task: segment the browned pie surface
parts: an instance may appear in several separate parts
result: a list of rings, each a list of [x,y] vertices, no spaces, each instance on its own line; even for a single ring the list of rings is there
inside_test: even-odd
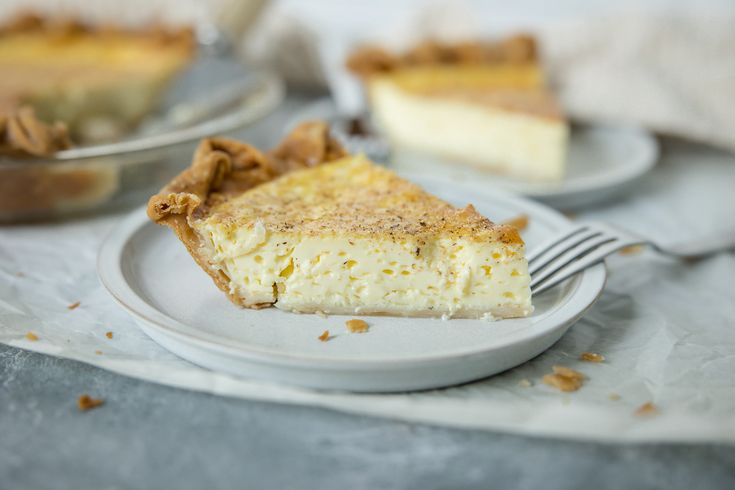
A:
[[[454,43],[443,43],[435,41],[426,41],[403,53],[394,53],[378,46],[365,46],[352,53],[347,60],[347,65],[350,70],[363,77],[395,71],[408,67],[435,65],[460,65],[464,64],[485,65],[523,65],[537,62],[538,58],[536,40],[531,36],[523,34],[494,42],[473,41]]]
[[[455,207],[386,169],[372,163],[362,156],[349,156],[306,171],[293,172],[256,187],[209,209],[206,222],[233,231],[257,222],[271,232],[294,232],[300,235],[367,237],[380,237],[393,240],[400,240],[410,237],[419,241],[440,238],[476,240],[485,242],[522,243],[514,227],[495,224],[477,212],[471,205],[461,209]]]

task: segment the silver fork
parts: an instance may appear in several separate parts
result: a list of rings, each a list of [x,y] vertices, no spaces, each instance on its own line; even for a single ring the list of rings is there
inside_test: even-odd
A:
[[[696,241],[664,246],[652,241],[603,223],[583,223],[568,229],[558,236],[551,238],[528,254],[529,272],[531,276],[531,290],[534,295],[542,293],[566,280],[585,269],[601,262],[608,256],[627,247],[647,245],[660,253],[681,259],[700,258],[717,252],[735,247],[735,229],[720,233],[713,237],[699,236]]]

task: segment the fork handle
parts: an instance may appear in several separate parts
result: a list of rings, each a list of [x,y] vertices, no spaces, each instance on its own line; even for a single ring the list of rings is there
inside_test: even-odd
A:
[[[676,244],[654,247],[660,252],[682,258],[698,258],[707,256],[719,252],[735,249],[735,229],[732,229],[710,235],[702,235],[695,241],[683,242]]]

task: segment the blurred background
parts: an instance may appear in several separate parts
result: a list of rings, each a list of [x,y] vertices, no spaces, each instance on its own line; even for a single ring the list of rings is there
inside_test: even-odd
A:
[[[88,84],[68,73],[94,72],[94,84],[98,84],[103,71],[132,85],[143,70],[156,71],[155,64],[168,66],[147,95],[117,96],[117,104],[100,104],[96,87],[95,117],[56,118],[60,112],[48,110],[49,104],[31,104],[42,124],[65,123],[71,138],[71,147],[49,128],[45,150],[33,149],[34,169],[29,175],[30,159],[17,157],[19,138],[11,138],[12,123],[5,132],[12,157],[3,159],[6,186],[17,187],[18,178],[33,181],[38,188],[59,187],[59,176],[50,177],[41,165],[54,165],[54,172],[59,172],[61,159],[72,173],[80,169],[73,164],[86,165],[88,185],[96,189],[83,199],[62,200],[30,209],[14,200],[2,199],[11,191],[0,187],[0,219],[9,220],[47,216],[97,205],[137,191],[135,203],[183,167],[197,139],[213,134],[234,134],[283,106],[284,95],[314,99],[328,94],[335,98],[340,111],[357,112],[365,110],[359,81],[345,70],[345,59],[359,44],[372,43],[399,52],[430,38],[444,42],[497,39],[519,32],[531,33],[538,42],[543,67],[554,94],[573,123],[622,124],[731,151],[735,150],[735,88],[735,3],[727,0],[652,0],[647,2],[594,0],[541,1],[405,0],[344,1],[332,0],[160,0],[156,1],[4,0],[0,6],[0,22],[7,23],[23,12],[34,12],[52,24],[73,21],[93,27],[142,32],[154,25],[171,35],[177,28],[193,30],[193,55],[174,69],[166,55],[157,56],[132,33],[117,45],[139,46],[122,54],[87,55],[93,51],[84,47],[85,69],[72,63],[51,73],[49,66],[63,65],[60,50],[30,55],[9,40],[13,30],[5,30],[6,45],[0,48],[0,66],[9,81],[0,84],[0,102],[10,99],[14,111],[21,106],[18,86],[26,87],[19,65],[33,64],[33,85],[43,82],[56,95],[64,85],[64,109],[80,102]],[[261,145],[273,144],[281,135],[270,131]],[[110,176],[110,158],[125,170]],[[85,43],[104,45],[108,42],[92,35]],[[145,169],[143,178],[128,169]],[[141,107],[133,114],[128,114],[137,103]],[[66,86],[53,79],[66,79]]]
[[[292,89],[326,89],[324,59],[333,60],[366,40],[401,49],[426,38],[454,40],[501,37],[521,30],[538,36],[545,63],[567,109],[573,117],[633,120],[658,130],[735,149],[735,140],[729,136],[735,129],[735,57],[731,56],[735,39],[735,4],[728,0],[651,0],[647,1],[571,0],[548,2],[541,0],[502,1],[498,0],[385,0],[344,2],[337,0],[160,0],[154,1],[132,0],[126,2],[66,0],[5,0],[0,7],[0,20],[28,10],[104,24],[141,25],[160,20],[166,24],[195,26],[201,42],[211,42],[214,28],[231,36],[241,58],[252,64],[273,68],[286,79]]]

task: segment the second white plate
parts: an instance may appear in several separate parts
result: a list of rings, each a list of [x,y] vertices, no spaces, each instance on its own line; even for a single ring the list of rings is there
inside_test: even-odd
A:
[[[558,209],[569,210],[576,209],[607,201],[620,196],[639,178],[651,170],[658,160],[659,150],[656,138],[644,129],[618,125],[573,125],[569,142],[566,176],[558,183],[532,182],[509,178],[446,159],[403,149],[394,149],[388,165],[395,170],[418,173],[455,182],[472,182],[509,190],[543,202]],[[318,119],[333,120],[339,115],[332,99],[322,99],[308,106],[294,117],[292,124],[306,119]]]
[[[603,288],[606,274],[604,265],[595,266],[565,284],[534,299],[535,312],[527,318],[496,321],[366,317],[371,329],[366,334],[348,334],[343,323],[351,317],[306,315],[287,313],[274,308],[259,310],[241,309],[230,303],[197,266],[173,233],[148,221],[143,210],[139,210],[123,221],[104,242],[99,254],[98,269],[102,282],[118,302],[126,308],[143,330],[162,346],[183,358],[205,367],[242,376],[313,388],[371,392],[401,391],[434,388],[480,379],[516,366],[536,356],[554,344],[595,301]],[[502,193],[488,194],[486,189],[468,184],[447,186],[445,182],[415,177],[411,179],[454,205],[474,204],[481,213],[499,222],[525,212],[530,218],[530,224],[523,234],[529,248],[571,224],[564,216],[541,205]],[[327,343],[316,338],[327,328],[333,336]]]

